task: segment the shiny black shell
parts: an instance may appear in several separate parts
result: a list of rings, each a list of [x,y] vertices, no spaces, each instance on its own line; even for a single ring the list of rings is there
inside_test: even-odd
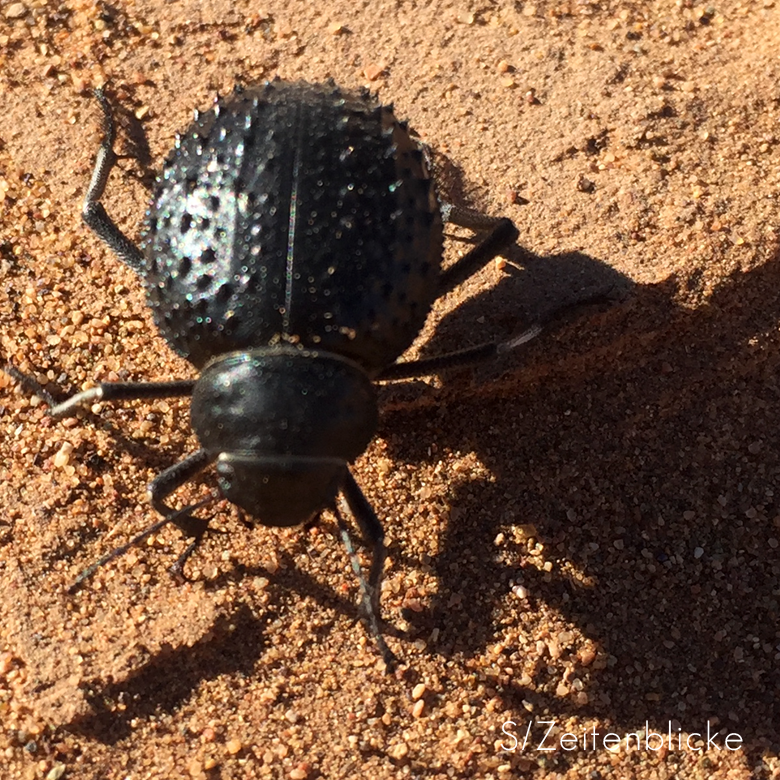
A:
[[[338,355],[313,353],[287,346],[271,350],[227,353],[211,362],[204,370],[194,388],[191,410],[193,425],[203,448],[212,453],[251,453],[257,458],[282,460],[287,456],[311,458],[334,458],[342,464],[353,461],[365,450],[374,434],[378,420],[374,386],[361,368]]]
[[[371,375],[393,362],[414,341],[436,296],[442,249],[442,222],[434,187],[420,150],[391,112],[367,94],[346,92],[331,85],[277,82],[236,92],[199,116],[177,142],[161,173],[149,213],[144,248],[148,297],[158,327],[171,345],[198,368],[224,352],[287,343],[333,352],[352,359]]]

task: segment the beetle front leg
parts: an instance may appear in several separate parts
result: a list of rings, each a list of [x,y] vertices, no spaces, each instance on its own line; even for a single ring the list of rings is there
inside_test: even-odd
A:
[[[85,196],[82,208],[82,218],[85,223],[120,259],[137,273],[143,277],[145,263],[143,255],[131,240],[125,235],[108,214],[101,202],[110,173],[116,162],[117,156],[113,148],[116,136],[116,129],[110,104],[102,88],[94,91],[103,112],[103,138],[96,158],[91,180]]]
[[[214,502],[219,498],[219,494],[211,494],[205,498],[174,513],[165,517],[150,525],[125,544],[115,548],[82,571],[73,583],[66,591],[71,594],[76,592],[86,580],[90,578],[98,569],[129,551],[133,547],[137,546],[170,522],[177,524],[180,516],[184,516],[196,510]]]
[[[54,417],[65,417],[78,407],[84,407],[95,402],[131,400],[149,400],[174,397],[190,396],[195,384],[195,380],[180,380],[182,381],[127,383],[103,383],[73,396],[65,401],[50,407],[49,414]],[[43,398],[48,404],[51,397],[47,392],[48,398]]]
[[[363,610],[370,630],[373,635],[388,672],[392,671],[397,659],[387,645],[380,629],[380,602],[381,584],[387,552],[384,542],[384,531],[376,514],[348,470],[342,487],[342,495],[350,513],[354,518],[366,543],[372,551],[372,560],[368,582],[364,579],[358,558],[347,527],[340,512],[335,508],[335,513],[343,540],[360,587]]]
[[[126,544],[114,550],[84,571],[71,588],[76,589],[101,566],[119,556],[169,522],[177,526],[182,532],[193,540],[171,569],[176,574],[180,574],[185,562],[194,551],[207,530],[209,521],[192,516],[191,510],[216,500],[219,496],[213,495],[204,502],[176,511],[163,501],[167,496],[192,478],[214,460],[201,449],[165,470],[150,483],[148,490],[150,501],[163,518]],[[105,401],[153,399],[188,396],[192,395],[195,380],[185,380],[168,382],[118,383],[105,383],[76,394],[59,404],[50,393],[33,378],[21,372],[13,366],[7,365],[1,369],[15,379],[30,393],[39,397],[48,405],[48,415],[54,417],[66,417],[73,414],[78,408]]]
[[[183,567],[202,540],[208,528],[210,520],[194,516],[172,508],[164,501],[170,494],[194,477],[214,460],[204,449],[200,449],[165,470],[150,483],[148,489],[149,500],[157,512],[170,519],[184,534],[192,539],[185,550],[171,567],[171,573],[183,577]]]
[[[387,552],[384,542],[384,530],[375,512],[349,471],[342,487],[342,492],[350,511],[357,523],[365,543],[372,549],[372,563],[369,573],[368,583],[371,599],[371,607],[378,619],[381,613],[380,601],[381,582],[383,575]]]

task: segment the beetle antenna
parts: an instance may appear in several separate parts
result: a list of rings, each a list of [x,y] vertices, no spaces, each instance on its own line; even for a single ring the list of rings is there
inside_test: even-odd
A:
[[[359,559],[347,526],[338,508],[334,505],[331,509],[337,519],[341,536],[360,587],[362,608],[371,634],[373,635],[388,672],[392,670],[397,660],[395,656],[387,645],[379,627],[379,617],[375,606],[377,599],[374,595],[363,574]]]
[[[200,501],[171,513],[149,526],[125,544],[115,548],[82,571],[73,583],[66,591],[70,594],[75,593],[87,579],[88,579],[100,568],[111,561],[123,555],[133,547],[138,545],[161,528],[169,523],[176,521],[196,510],[215,502],[222,497],[218,492],[214,491]]]

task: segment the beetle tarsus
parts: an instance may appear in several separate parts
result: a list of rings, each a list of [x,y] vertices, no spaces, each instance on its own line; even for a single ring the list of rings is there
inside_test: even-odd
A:
[[[193,582],[190,578],[185,575],[184,568],[186,563],[195,551],[202,541],[206,531],[205,527],[202,533],[195,536],[173,564],[169,568],[169,573],[177,580],[181,582]]]
[[[441,273],[439,281],[438,298],[451,291],[477,272],[517,240],[519,233],[513,222],[507,218],[496,218],[479,215],[475,212],[450,206],[447,218],[454,223],[475,230],[491,230],[485,237],[459,260]],[[454,215],[462,216],[464,221],[458,221]]]
[[[14,366],[10,364],[5,364],[0,369],[5,373],[17,381],[28,393],[41,399],[49,408],[47,414],[51,415],[51,409],[57,406],[57,402],[49,392],[36,380],[32,377],[20,371]]]
[[[349,556],[353,571],[358,581],[361,595],[361,610],[388,672],[392,671],[397,661],[396,657],[388,647],[381,631],[378,599],[380,585],[379,581],[373,584],[365,579],[351,536],[341,513],[335,506],[334,511],[339,527],[342,540]],[[378,560],[377,553],[377,548],[374,548],[374,557],[370,573],[374,575],[375,564]],[[384,545],[380,542],[380,549],[384,552]],[[384,556],[380,559],[384,562]]]

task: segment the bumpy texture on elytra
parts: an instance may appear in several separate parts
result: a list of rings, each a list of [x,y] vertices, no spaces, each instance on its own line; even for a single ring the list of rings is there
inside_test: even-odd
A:
[[[344,92],[328,85],[276,82],[238,92],[198,117],[181,138],[165,164],[150,211],[145,249],[149,300],[162,335],[198,368],[220,353],[289,341],[351,357],[371,374],[392,363],[409,345],[423,324],[436,293],[442,247],[441,219],[434,189],[418,147],[390,111],[367,95]]]

